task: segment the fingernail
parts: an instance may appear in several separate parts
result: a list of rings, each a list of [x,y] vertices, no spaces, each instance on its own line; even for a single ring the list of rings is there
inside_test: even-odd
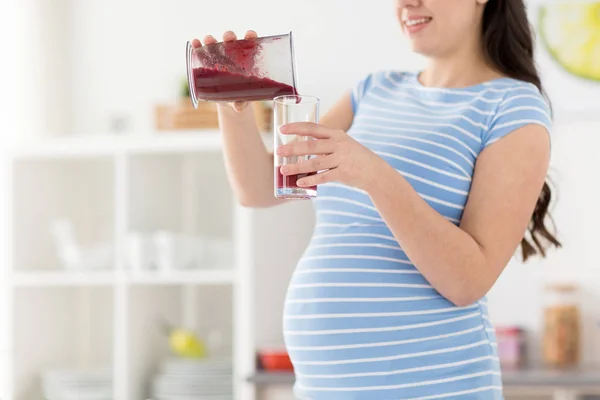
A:
[[[289,172],[289,167],[286,165],[282,165],[280,169],[281,173],[285,175],[286,174]]]
[[[279,146],[277,149],[277,154],[279,155],[283,155],[285,152],[285,147],[283,146]]]
[[[306,182],[305,179],[301,179],[297,181],[297,185],[300,186],[304,186]]]

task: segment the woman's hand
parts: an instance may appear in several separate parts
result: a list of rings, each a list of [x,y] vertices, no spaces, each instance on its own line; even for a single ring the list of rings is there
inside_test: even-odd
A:
[[[378,170],[384,161],[372,151],[359,143],[342,130],[332,129],[319,124],[299,122],[285,125],[280,128],[281,134],[291,134],[305,137],[309,136],[317,140],[303,140],[280,146],[277,150],[277,154],[282,157],[315,155],[315,157],[306,162],[284,165],[281,169],[282,174],[291,175],[321,172],[298,180],[297,184],[301,187],[308,187],[335,181],[364,190],[375,180]]]
[[[248,104],[249,103],[241,101],[237,101],[229,104],[238,112],[242,112]],[[237,37],[235,33],[231,31],[226,31],[223,36],[223,42],[237,40]],[[206,45],[218,42],[212,35],[208,35],[204,37],[203,41],[205,45]],[[257,38],[258,36],[256,32],[252,30],[246,32],[244,39],[248,39]],[[197,39],[193,39],[192,44],[193,48],[198,48],[202,46],[202,42]]]

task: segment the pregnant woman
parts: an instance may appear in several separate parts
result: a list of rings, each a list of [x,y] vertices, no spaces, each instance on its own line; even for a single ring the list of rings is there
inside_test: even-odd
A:
[[[534,64],[532,37],[523,0],[397,0],[397,17],[414,50],[429,59],[423,71],[381,71],[368,75],[338,101],[318,124],[298,123],[284,126],[284,133],[311,136],[317,140],[286,145],[275,150],[283,156],[312,154],[318,156],[310,162],[285,166],[284,175],[323,171],[298,181],[301,186],[318,185],[317,222],[312,240],[298,265],[289,286],[284,315],[284,337],[296,371],[295,393],[299,399],[502,399],[502,384],[493,328],[489,320],[485,296],[520,245],[524,258],[543,253],[546,245],[560,245],[544,224],[551,193],[545,182],[549,162],[551,117]],[[273,198],[273,156],[264,148],[251,110],[240,103],[218,106],[229,176],[241,204],[252,207],[274,206],[282,201]],[[226,32],[224,40],[236,39],[232,32]],[[208,35],[205,44],[216,41]]]

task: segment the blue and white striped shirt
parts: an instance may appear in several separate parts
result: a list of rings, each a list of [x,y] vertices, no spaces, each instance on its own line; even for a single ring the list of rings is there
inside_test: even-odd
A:
[[[485,298],[467,307],[456,307],[435,290],[410,261],[366,194],[360,190],[336,183],[319,186],[316,200],[317,222],[311,242],[297,267],[289,286],[284,315],[285,340],[296,371],[295,392],[298,398],[315,400],[360,399],[502,399],[502,385],[493,327],[490,322]],[[551,123],[548,105],[535,86],[518,80],[502,78],[466,88],[448,89],[423,87],[413,73],[382,72],[369,75],[353,89],[354,122],[348,133],[395,168],[433,209],[455,224],[459,224],[466,204],[478,155],[488,146],[525,124],[540,124],[550,130]]]

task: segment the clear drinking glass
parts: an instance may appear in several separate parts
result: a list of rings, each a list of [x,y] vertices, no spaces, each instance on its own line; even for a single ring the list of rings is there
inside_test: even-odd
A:
[[[186,50],[186,64],[190,96],[195,108],[200,101],[266,101],[282,95],[293,95],[297,93],[295,64],[292,33],[249,39],[244,39],[210,44],[194,49],[189,41]]]
[[[310,122],[317,123],[319,118],[319,98],[308,96],[289,95],[287,96],[281,96],[274,99],[274,143],[275,149],[282,145],[288,144],[293,142],[307,140],[315,140],[310,137],[291,135],[284,135],[280,133],[280,128],[284,125],[296,122]],[[317,187],[297,187],[297,180],[309,174],[302,174],[285,176],[281,174],[281,166],[286,164],[301,163],[309,160],[312,156],[302,156],[280,157],[275,153],[274,162],[274,169],[275,197],[286,199],[309,199],[317,196]]]

